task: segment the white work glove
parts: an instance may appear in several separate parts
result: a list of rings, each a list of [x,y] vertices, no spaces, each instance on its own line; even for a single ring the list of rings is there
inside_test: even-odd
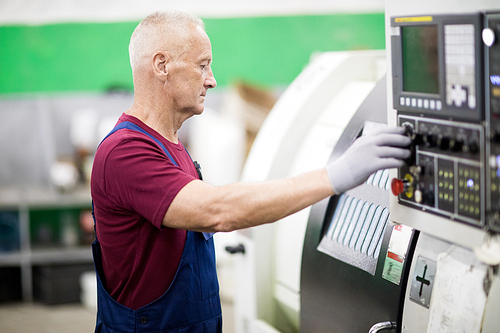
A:
[[[388,127],[377,129],[358,138],[352,144],[339,158],[325,167],[333,190],[337,194],[342,193],[365,182],[371,174],[381,169],[400,167],[404,165],[403,159],[410,157],[410,150],[402,147],[410,146],[411,140],[408,136],[404,135],[405,129],[400,127]]]

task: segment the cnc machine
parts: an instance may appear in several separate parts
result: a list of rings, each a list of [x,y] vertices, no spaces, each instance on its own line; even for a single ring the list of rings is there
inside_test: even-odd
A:
[[[244,180],[262,180],[289,176],[322,165],[339,157],[356,138],[379,126],[402,126],[412,141],[410,157],[403,168],[378,171],[359,187],[325,200],[275,225],[244,232],[240,239],[247,251],[236,266],[246,273],[236,296],[237,332],[381,332],[498,332],[500,325],[500,282],[498,271],[500,256],[500,4],[496,1],[416,1],[387,0],[386,5],[386,47],[387,75],[371,75],[370,80],[360,74],[363,70],[353,71],[352,91],[335,92],[335,97],[328,96],[328,87],[339,87],[346,76],[336,75],[338,70],[327,57],[311,63],[283,95],[259,134],[245,167]],[[341,113],[342,95],[358,99],[358,104],[349,106],[349,113]],[[346,118],[336,125],[321,122],[321,118],[335,119],[343,114]],[[367,54],[365,59],[357,58],[356,63],[371,62],[380,55]],[[259,146],[259,135],[263,143],[269,139],[272,144]],[[323,147],[316,152],[306,150],[314,146]],[[321,128],[323,135],[312,135]],[[370,87],[359,81],[371,81]]]
[[[404,167],[391,171],[386,184],[391,189],[386,207],[373,197],[375,180],[370,181],[340,196],[314,206],[310,214],[303,252],[301,283],[301,330],[305,332],[378,332],[384,330],[403,332],[498,332],[500,307],[498,268],[500,261],[499,228],[500,122],[500,3],[492,1],[458,2],[454,1],[436,2],[386,1],[386,30],[388,69],[387,80],[387,123],[402,126],[412,140],[411,155]],[[377,258],[367,251],[364,258],[360,253],[368,239],[364,229],[367,224],[372,228],[374,220],[385,219],[384,213],[389,216]],[[345,150],[340,139],[330,158],[334,159]],[[367,257],[376,262],[376,268],[370,271],[366,268]],[[369,211],[375,206],[381,211],[381,218]],[[358,120],[359,136],[363,130],[362,122]],[[352,141],[357,135],[342,134]]]

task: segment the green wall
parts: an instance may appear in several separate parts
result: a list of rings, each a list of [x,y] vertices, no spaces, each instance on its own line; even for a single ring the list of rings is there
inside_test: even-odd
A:
[[[242,80],[263,86],[287,85],[297,76],[308,61],[312,52],[325,51],[367,49],[385,49],[384,24],[384,13],[371,14],[349,14],[219,19],[205,19],[206,30],[212,41],[213,57],[213,70],[219,86],[226,86],[237,80]],[[128,42],[131,34],[138,22],[122,22],[118,23],[79,23],[33,26],[0,26],[0,94],[35,92],[105,91],[111,87],[120,87],[132,90],[131,72],[128,60]]]

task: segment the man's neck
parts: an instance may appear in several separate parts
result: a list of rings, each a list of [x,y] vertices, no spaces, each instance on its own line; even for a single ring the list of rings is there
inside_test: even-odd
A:
[[[160,109],[156,104],[134,101],[133,105],[125,113],[137,118],[160,134],[169,141],[178,144],[178,137],[177,132],[183,122],[176,121],[174,113],[167,110]]]

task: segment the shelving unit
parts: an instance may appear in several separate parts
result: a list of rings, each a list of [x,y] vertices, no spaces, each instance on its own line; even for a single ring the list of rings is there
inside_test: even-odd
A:
[[[85,187],[66,193],[59,192],[55,189],[45,188],[13,188],[0,190],[0,211],[17,212],[19,225],[19,250],[0,252],[0,267],[19,267],[21,274],[21,284],[23,301],[33,302],[33,266],[51,265],[84,264],[92,263],[91,245],[79,245],[67,246],[54,243],[49,246],[41,247],[34,246],[31,238],[30,223],[30,211],[79,209],[84,210],[91,209],[91,200],[89,188]]]

